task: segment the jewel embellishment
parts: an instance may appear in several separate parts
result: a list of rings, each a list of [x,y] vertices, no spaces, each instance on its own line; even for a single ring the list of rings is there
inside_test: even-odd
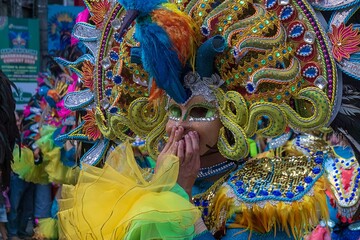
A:
[[[314,82],[314,85],[320,88],[320,89],[324,89],[326,86],[328,82],[327,81],[323,76],[318,76]]]
[[[278,4],[283,6],[288,5],[290,1],[288,0],[278,0]]]
[[[122,25],[121,21],[117,18],[115,19],[111,22],[112,27],[116,30],[120,29],[121,25]]]
[[[314,32],[310,31],[306,31],[304,35],[304,41],[309,44],[313,44],[314,43],[316,38],[316,34]]]
[[[294,8],[290,5],[286,5],[288,6],[284,6],[280,12],[280,20],[285,21],[283,20],[288,20],[294,13]]]
[[[276,5],[277,1],[275,0],[266,0],[266,8],[268,9],[272,8]]]
[[[107,57],[106,57],[102,60],[101,65],[102,65],[104,69],[106,69],[110,68],[111,64],[110,59]]]
[[[296,38],[300,36],[304,33],[304,28],[302,24],[298,23],[299,24],[295,24],[291,29],[289,35],[290,38]]]
[[[309,44],[305,44],[300,47],[299,48],[296,52],[297,55],[302,57],[306,57],[310,56],[313,52],[313,47]]]
[[[318,76],[319,72],[318,68],[315,66],[309,66],[307,67],[303,70],[302,75],[307,78],[314,78]]]

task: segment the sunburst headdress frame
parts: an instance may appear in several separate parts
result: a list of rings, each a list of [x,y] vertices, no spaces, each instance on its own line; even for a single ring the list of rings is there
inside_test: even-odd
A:
[[[135,135],[145,138],[148,151],[153,156],[157,155],[157,145],[164,135],[164,126],[168,118],[165,110],[166,100],[156,107],[148,102],[148,89],[157,85],[171,96],[174,89],[167,90],[175,84],[175,88],[183,87],[182,79],[167,79],[160,81],[156,74],[158,62],[151,66],[142,47],[148,44],[147,33],[135,34],[135,18],[137,14],[136,31],[141,31],[141,24],[154,24],[161,27],[168,35],[174,51],[191,65],[191,51],[181,56],[181,46],[176,45],[176,36],[172,36],[165,24],[173,12],[191,19],[191,29],[196,30],[194,39],[199,39],[199,48],[210,39],[214,37],[221,37],[224,42],[224,51],[214,56],[214,68],[210,74],[217,73],[224,82],[223,87],[213,89],[217,99],[220,118],[224,126],[220,133],[218,144],[221,153],[230,159],[238,159],[247,155],[248,148],[246,139],[255,134],[272,137],[282,134],[288,126],[300,131],[309,131],[327,126],[335,112],[338,94],[338,81],[336,64],[330,50],[329,41],[311,6],[305,1],[267,0],[263,2],[254,2],[246,0],[231,0],[226,1],[206,0],[177,1],[172,5],[159,1],[149,1],[149,6],[140,6],[142,1],[121,1],[127,10],[120,3],[106,0],[101,2],[85,1],[95,25],[87,23],[76,23],[73,34],[87,46],[90,52],[73,63],[63,62],[77,72],[87,88],[80,92],[69,94],[65,101],[66,106],[73,110],[87,109],[87,114],[84,118],[84,123],[64,137],[88,141],[95,141],[94,147],[84,155],[82,161],[95,165],[107,150],[110,141],[134,140]],[[210,65],[208,56],[202,59],[198,49],[196,59],[195,70],[204,78],[201,65]],[[258,129],[257,120],[265,115],[271,120],[266,128]],[[234,134],[235,144],[230,144],[225,137],[225,127]],[[205,69],[205,75],[209,74],[209,69]],[[183,101],[183,96],[179,96],[179,102]],[[163,41],[164,47],[169,42]]]

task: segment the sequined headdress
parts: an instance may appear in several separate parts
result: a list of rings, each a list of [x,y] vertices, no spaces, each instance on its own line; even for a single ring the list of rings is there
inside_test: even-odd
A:
[[[86,109],[87,113],[79,127],[63,138],[95,142],[93,146],[81,160],[95,165],[103,156],[111,142],[134,140],[136,135],[146,139],[146,146],[152,157],[157,155],[157,145],[165,133],[164,126],[168,118],[165,109],[166,100],[160,96],[168,95],[178,103],[185,103],[196,90],[196,85],[186,84],[186,75],[191,72],[199,85],[210,85],[217,102],[220,119],[224,127],[220,131],[218,146],[221,153],[230,159],[238,159],[248,154],[247,138],[257,134],[267,137],[280,136],[288,126],[299,131],[310,131],[328,127],[337,115],[341,107],[342,89],[341,72],[338,68],[355,78],[359,78],[357,55],[360,42],[357,27],[344,25],[357,10],[356,0],[340,7],[331,1],[323,3],[300,0],[266,0],[262,1],[242,0],[187,0],[168,2],[164,0],[144,1],[140,0],[84,1],[91,14],[90,23],[77,23],[72,34],[88,47],[89,52],[75,62],[62,62],[77,72],[86,88],[82,91],[69,94],[65,100],[65,105],[72,110]],[[326,21],[314,9],[333,11],[328,27]],[[263,116],[267,116],[270,123],[264,128],[258,128],[257,121]],[[225,135],[225,127],[234,135],[235,143],[230,145]],[[158,99],[156,104],[148,99]]]

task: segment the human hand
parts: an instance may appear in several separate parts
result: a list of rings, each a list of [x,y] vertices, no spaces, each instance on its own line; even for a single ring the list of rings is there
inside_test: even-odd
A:
[[[187,193],[191,200],[192,194],[192,188],[194,184],[198,174],[200,167],[199,139],[199,135],[195,131],[191,131],[184,136],[184,139],[180,139],[177,150],[177,154],[176,154],[179,158],[180,165],[178,178],[177,182]]]
[[[178,142],[181,138],[182,136],[183,130],[182,126],[179,130],[178,128],[174,126],[171,130],[171,132],[168,141],[163,149],[159,155],[157,159],[157,161],[155,169],[155,174],[157,171],[158,167],[162,165],[165,159],[166,159],[165,156],[171,154],[171,155],[175,155],[177,154]]]

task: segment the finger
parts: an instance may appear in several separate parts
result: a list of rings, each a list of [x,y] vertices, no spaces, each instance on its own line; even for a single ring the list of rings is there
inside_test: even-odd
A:
[[[168,140],[163,150],[165,152],[167,152],[172,144],[173,144],[174,138],[175,138],[176,126],[173,126],[171,130],[171,132]]]
[[[177,150],[179,145],[179,142],[174,142],[174,145],[173,143],[169,150],[169,154],[177,155],[175,154],[177,154]]]
[[[192,142],[188,133],[186,136],[185,134],[185,156],[184,163],[187,163],[191,161],[192,159],[193,153],[194,153],[193,151]]]
[[[190,138],[191,140],[194,153],[198,153],[199,151],[199,138],[197,132],[190,132],[189,135],[190,133]]]
[[[177,151],[177,155],[179,158],[180,165],[182,165],[184,161],[184,140],[180,140],[179,143]]]
[[[179,126],[176,131],[174,139],[176,141],[182,140],[181,139],[183,135],[184,129],[182,126]]]

